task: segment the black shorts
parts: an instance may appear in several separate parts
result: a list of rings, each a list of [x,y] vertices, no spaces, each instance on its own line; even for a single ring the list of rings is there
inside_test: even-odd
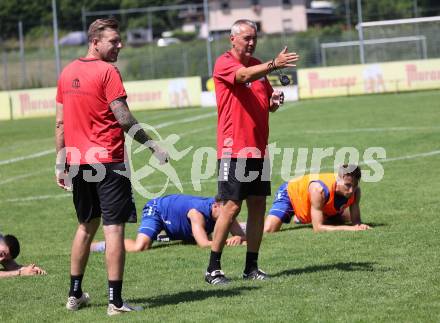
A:
[[[249,196],[267,196],[271,195],[270,168],[269,160],[262,158],[252,158],[242,159],[233,158],[218,160],[218,197],[223,200],[233,200],[240,201],[245,199]]]
[[[125,163],[106,163],[108,164],[88,165],[79,165],[78,174],[72,179],[73,189],[73,199],[79,223],[88,223],[94,218],[102,217],[103,225],[122,224],[122,223],[131,222],[135,223],[137,218],[135,206],[130,182],[129,178],[115,172],[115,170],[126,172]],[[93,168],[97,166],[102,167],[100,171],[101,178],[96,178],[91,181],[89,176],[95,176],[99,173]]]

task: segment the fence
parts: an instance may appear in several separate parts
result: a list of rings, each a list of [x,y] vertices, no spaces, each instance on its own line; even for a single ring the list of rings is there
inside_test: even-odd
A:
[[[121,52],[117,63],[125,81],[196,76],[208,76],[208,63],[205,39],[195,39],[159,48],[156,42],[133,46],[127,46]],[[298,67],[312,67],[359,64],[359,46],[355,43],[358,38],[355,30],[346,30],[340,25],[322,28],[311,28],[307,31],[294,34],[286,33],[275,35],[260,35],[255,56],[263,60],[273,59],[285,45],[300,54],[301,58]],[[42,23],[38,28],[25,36],[22,50],[18,40],[0,41],[0,53],[2,64],[0,79],[0,90],[8,90],[22,88],[55,87],[57,76],[52,34],[52,24]],[[440,58],[440,43],[439,22],[424,25],[372,28],[366,29],[364,34],[367,41],[379,38],[384,39],[381,44],[367,45],[365,53],[367,63],[415,59],[420,58],[421,52],[428,58]],[[64,67],[69,61],[86,54],[87,49],[86,44],[75,46],[64,46],[60,48],[61,63]],[[212,60],[229,48],[228,35],[217,35],[210,41]],[[354,46],[327,49],[324,58],[321,48],[321,44],[331,42],[353,42]],[[415,37],[424,41],[390,43],[385,39],[404,37]],[[124,28],[121,33],[125,40],[130,26],[130,16],[124,16]],[[59,20],[59,27],[61,31],[65,30],[62,25],[69,25]],[[60,32],[61,37],[67,33]]]

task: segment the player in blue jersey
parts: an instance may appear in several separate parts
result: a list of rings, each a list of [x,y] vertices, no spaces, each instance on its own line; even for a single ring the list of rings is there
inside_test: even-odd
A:
[[[213,232],[215,222],[218,217],[220,209],[220,204],[212,197],[203,197],[177,194],[173,194],[151,200],[144,206],[142,219],[138,231],[136,240],[130,239],[125,239],[125,247],[127,252],[138,252],[146,250],[150,248],[160,232],[164,230],[169,240],[181,240],[187,242],[196,242],[199,247],[211,247],[211,241],[208,236]],[[234,221],[231,228],[232,237],[227,240],[227,245],[235,246],[245,243],[245,234],[239,225],[237,221]],[[91,247],[91,251],[105,251],[105,242],[94,242]]]

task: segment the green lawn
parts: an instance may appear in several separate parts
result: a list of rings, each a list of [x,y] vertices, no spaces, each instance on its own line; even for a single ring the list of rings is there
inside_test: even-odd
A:
[[[223,257],[223,269],[233,281],[229,286],[220,288],[207,285],[203,278],[210,251],[179,243],[159,244],[149,252],[127,255],[123,295],[128,302],[146,306],[144,311],[115,318],[126,322],[206,322],[217,321],[234,322],[303,321],[340,322],[440,322],[440,278],[438,193],[440,189],[440,118],[439,91],[312,100],[288,104],[271,116],[271,142],[282,148],[294,148],[291,175],[295,173],[298,148],[307,148],[309,152],[306,167],[311,167],[312,149],[334,147],[335,153],[342,147],[354,147],[360,152],[360,163],[367,147],[384,147],[387,159],[380,162],[385,172],[380,182],[361,183],[363,194],[361,206],[363,220],[375,228],[367,232],[314,234],[309,226],[286,225],[280,233],[264,236],[259,265],[273,277],[268,282],[243,282],[240,278],[244,263],[245,247],[226,248]],[[102,254],[91,254],[83,286],[92,296],[92,306],[74,313],[68,312],[64,307],[68,290],[70,245],[76,226],[76,218],[70,196],[57,188],[54,179],[53,118],[0,122],[0,232],[16,234],[22,243],[22,252],[18,259],[20,263],[36,262],[48,271],[48,276],[0,280],[0,322],[89,322],[106,321],[106,273]],[[201,191],[195,191],[191,183],[191,166],[196,148],[215,145],[216,116],[213,109],[186,109],[184,110],[139,112],[135,115],[140,121],[157,126],[162,137],[177,133],[181,138],[176,145],[179,152],[193,145],[191,152],[180,160],[172,162],[186,194],[213,195],[216,191],[215,177],[202,181]],[[166,179],[164,174],[157,171],[140,182],[151,191],[159,191]],[[278,154],[274,163],[272,178],[273,194],[281,183],[281,158]],[[139,169],[150,157],[145,151],[133,156],[135,169]],[[325,157],[321,163],[326,172],[333,166],[334,157]],[[147,199],[136,193],[138,216]],[[127,226],[127,235],[134,237],[138,226],[131,224]],[[175,186],[169,186],[165,193],[179,192]],[[246,208],[239,217],[246,218]]]

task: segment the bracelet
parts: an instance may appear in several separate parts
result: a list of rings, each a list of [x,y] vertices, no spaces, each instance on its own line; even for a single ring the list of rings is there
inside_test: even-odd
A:
[[[275,62],[275,57],[268,65],[268,66],[271,72],[272,71],[277,70],[277,68]]]

